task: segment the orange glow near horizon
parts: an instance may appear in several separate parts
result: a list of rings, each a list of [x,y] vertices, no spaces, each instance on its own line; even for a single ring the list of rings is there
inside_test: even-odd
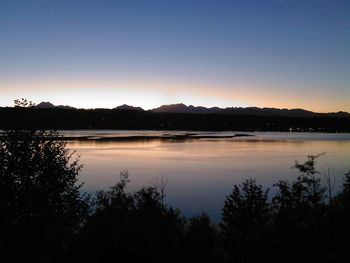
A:
[[[29,82],[21,81],[13,81],[0,84],[1,97],[0,98],[0,106],[13,106],[13,99],[25,97],[37,103],[44,101],[48,101],[56,105],[67,105],[80,108],[112,108],[124,104],[141,107],[147,110],[166,104],[182,103],[189,105],[211,107],[247,107],[254,106],[259,107],[290,108],[301,108],[317,112],[325,112],[350,111],[350,106],[346,98],[342,98],[332,99],[332,93],[326,94],[316,94],[312,91],[308,92],[307,90],[301,94],[295,93],[291,88],[280,88],[256,86],[249,86],[238,83],[234,85],[223,85],[183,82],[173,82],[169,83],[164,80],[154,81],[147,79],[145,81],[139,80],[132,81],[124,80],[99,81],[95,79],[87,79],[84,81],[70,80],[54,81],[49,79],[37,81],[33,80]]]

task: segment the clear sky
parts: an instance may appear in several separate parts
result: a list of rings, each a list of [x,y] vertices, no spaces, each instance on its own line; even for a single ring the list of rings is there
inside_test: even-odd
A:
[[[37,103],[43,101],[86,108],[99,107],[112,108],[124,103],[149,109],[163,104],[180,103],[208,106],[249,106],[291,108],[303,108],[320,112],[335,111],[350,111],[350,1],[294,0],[257,0],[253,1],[189,0],[125,0],[47,0],[43,1],[25,0],[0,0],[0,106],[11,106],[14,99],[24,97]]]

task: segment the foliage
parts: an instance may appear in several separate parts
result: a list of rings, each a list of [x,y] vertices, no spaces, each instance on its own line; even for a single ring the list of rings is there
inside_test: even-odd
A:
[[[26,262],[32,260],[39,262],[44,262],[59,258],[74,233],[86,216],[89,208],[87,197],[80,194],[81,184],[78,184],[78,175],[82,167],[79,163],[79,159],[73,152],[66,148],[66,144],[55,131],[15,130],[7,130],[2,132],[0,140],[0,239],[4,261]],[[23,101],[17,104],[24,106],[31,106],[31,102]]]
[[[231,194],[227,197],[223,208],[221,228],[222,230],[222,238],[228,253],[228,257],[232,260],[245,261],[250,256],[246,253],[249,248],[258,248],[258,244],[263,238],[270,219],[269,206],[267,202],[268,196],[268,189],[264,191],[261,185],[257,185],[255,179],[248,179],[241,184],[243,185],[235,185]]]
[[[96,211],[87,221],[75,245],[68,255],[72,258],[88,261],[101,260],[107,260],[112,262],[137,261],[141,260],[146,261],[161,262],[167,255],[173,255],[169,262],[180,260],[181,251],[183,251],[182,242],[184,235],[184,228],[185,220],[176,209],[162,204],[162,197],[155,187],[151,186],[146,186],[133,193],[127,191],[126,186],[129,181],[127,171],[120,174],[120,181],[108,191],[99,191],[96,196]],[[88,257],[84,258],[84,251],[89,250]],[[158,257],[155,258],[155,248]]]
[[[18,99],[14,100],[14,106],[18,108],[30,108],[35,107],[35,104],[31,101],[28,100],[24,98],[20,99]]]
[[[297,183],[303,188],[304,194],[308,201],[315,207],[323,200],[325,189],[321,184],[321,179],[318,175],[319,171],[316,170],[315,165],[316,159],[325,154],[324,153],[316,155],[308,155],[308,160],[301,164],[297,160],[294,167],[299,170],[300,174],[297,179]]]
[[[344,178],[342,191],[339,196],[340,200],[341,198],[341,203],[344,207],[345,208],[350,210],[350,170],[348,170],[345,174]]]
[[[187,257],[190,262],[222,262],[222,252],[219,246],[219,234],[217,229],[215,225],[211,222],[209,217],[206,213],[202,213],[189,219],[186,230],[186,251]]]
[[[87,213],[88,207],[86,198],[80,195],[79,189],[81,185],[77,183],[77,177],[82,167],[73,152],[69,151],[62,140],[56,140],[59,136],[56,132],[15,130],[17,131],[6,131],[1,135],[0,150],[0,198],[2,241],[8,245],[7,251],[12,250],[8,257],[20,255],[26,258],[42,253],[49,254],[39,256],[46,258],[53,254],[60,253],[69,237],[83,220]],[[13,242],[5,242],[8,238]]]
[[[315,260],[319,262],[334,260],[337,256],[342,254],[334,251],[338,250],[342,242],[341,237],[338,244],[333,237],[342,235],[339,234],[344,231],[336,228],[341,225],[345,225],[339,220],[343,217],[339,213],[339,206],[333,206],[332,185],[329,168],[325,178],[324,186],[319,172],[315,167],[316,159],[324,154],[317,155],[309,155],[306,161],[303,163],[296,162],[294,167],[299,171],[299,175],[295,181],[280,181],[273,186],[277,186],[277,193],[272,200],[274,217],[272,233],[273,239],[272,243],[276,250],[277,255],[282,256],[288,254],[290,261],[310,261]],[[316,251],[327,251],[329,253],[321,254]],[[327,186],[328,196],[324,194]],[[326,196],[328,199],[326,203]]]

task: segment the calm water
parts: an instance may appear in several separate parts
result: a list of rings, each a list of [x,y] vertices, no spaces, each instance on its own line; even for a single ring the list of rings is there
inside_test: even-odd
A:
[[[166,200],[169,204],[179,208],[187,217],[205,211],[215,220],[220,219],[220,212],[226,195],[230,193],[233,185],[239,183],[248,178],[256,178],[258,182],[274,191],[272,184],[281,179],[294,180],[297,175],[297,171],[291,168],[296,160],[305,161],[307,154],[327,153],[318,159],[317,168],[322,172],[329,166],[334,168],[338,179],[336,184],[341,185],[341,177],[346,169],[350,167],[350,134],[294,133],[250,133],[253,137],[239,137],[231,139],[222,139],[218,137],[235,134],[231,132],[217,133],[201,133],[197,136],[204,134],[217,135],[218,139],[163,140],[159,139],[130,141],[105,140],[110,137],[147,136],[160,136],[172,134],[172,132],[154,132],[144,131],[140,132],[124,131],[66,131],[63,135],[71,137],[91,136],[90,140],[73,140],[68,142],[68,147],[77,151],[81,156],[81,161],[84,165],[81,180],[85,182],[84,190],[91,191],[107,188],[118,181],[120,171],[129,170],[131,182],[128,189],[133,190],[146,184],[152,184],[155,178],[164,178],[168,180],[166,188],[167,195]]]

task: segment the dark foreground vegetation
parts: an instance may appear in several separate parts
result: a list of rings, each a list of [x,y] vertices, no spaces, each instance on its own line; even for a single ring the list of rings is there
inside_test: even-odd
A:
[[[0,129],[108,129],[131,130],[163,130],[230,131],[236,130],[247,131],[285,131],[334,132],[350,132],[350,117],[347,115],[319,115],[311,117],[295,117],[246,114],[207,114],[175,113],[114,109],[93,109],[89,110],[69,108],[54,108],[44,109],[33,107],[10,107],[8,108],[0,108]]]
[[[55,139],[59,134],[52,132],[25,130],[8,130],[2,135],[0,144],[0,262],[202,262],[348,262],[350,253],[348,248],[350,235],[350,172],[344,175],[343,187],[339,193],[334,193],[334,178],[331,172],[322,177],[315,168],[315,162],[319,156],[311,156],[303,163],[296,162],[295,167],[301,174],[293,181],[281,181],[276,183],[277,193],[269,202],[268,189],[264,190],[254,179],[245,180],[242,184],[233,186],[232,193],[226,197],[222,212],[222,218],[220,224],[213,224],[207,214],[203,214],[187,219],[176,209],[164,203],[164,184],[160,183],[142,188],[134,192],[127,191],[128,176],[127,172],[121,173],[119,182],[107,191],[100,191],[90,197],[81,193],[77,178],[82,167],[75,155],[65,147],[64,141]]]

